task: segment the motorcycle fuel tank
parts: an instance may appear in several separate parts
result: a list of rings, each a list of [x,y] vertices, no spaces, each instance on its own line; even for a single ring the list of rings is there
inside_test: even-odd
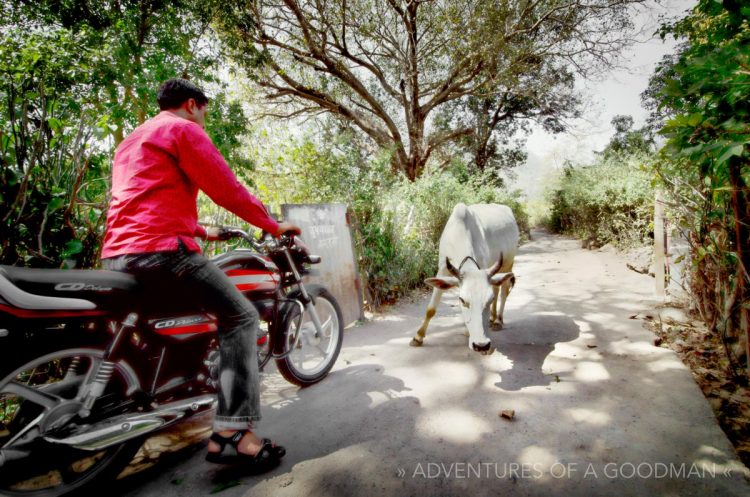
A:
[[[272,294],[276,292],[281,282],[281,277],[277,266],[268,258],[249,250],[238,249],[221,255],[212,261],[225,272],[231,281],[239,291],[247,295],[252,301],[257,296]]]

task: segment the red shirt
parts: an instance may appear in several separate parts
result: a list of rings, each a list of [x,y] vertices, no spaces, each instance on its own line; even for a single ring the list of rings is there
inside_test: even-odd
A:
[[[197,193],[200,188],[215,202],[253,225],[273,233],[278,230],[278,223],[269,216],[263,204],[241,185],[201,126],[165,110],[135,129],[117,148],[112,168],[112,192],[107,221],[107,230],[103,244],[102,259],[127,254],[177,250],[180,239],[190,251],[200,251],[199,246],[193,238],[197,236],[205,236],[205,230],[197,224]]]

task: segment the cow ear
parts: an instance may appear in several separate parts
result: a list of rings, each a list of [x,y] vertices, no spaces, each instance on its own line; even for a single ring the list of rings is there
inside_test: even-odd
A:
[[[494,286],[498,286],[502,284],[506,281],[511,280],[515,278],[513,272],[507,273],[497,273],[489,277],[490,284]]]
[[[438,277],[427,278],[424,282],[431,286],[438,289],[445,290],[458,286],[459,282],[458,278],[450,276],[442,276]]]

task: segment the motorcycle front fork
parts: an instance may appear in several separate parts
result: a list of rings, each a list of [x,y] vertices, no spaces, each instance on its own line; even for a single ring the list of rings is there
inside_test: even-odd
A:
[[[312,299],[305,288],[300,274],[289,252],[288,247],[284,251],[285,256],[294,276],[294,280],[298,287],[302,296],[303,304],[305,309],[309,314],[316,331],[315,337],[320,339],[323,335],[323,329]],[[295,347],[299,339],[299,331],[295,341]]]

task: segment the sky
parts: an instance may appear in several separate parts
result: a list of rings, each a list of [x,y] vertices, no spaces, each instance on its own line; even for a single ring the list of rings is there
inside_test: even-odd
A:
[[[510,184],[512,188],[519,188],[525,192],[528,199],[541,198],[546,180],[569,159],[575,164],[583,164],[593,159],[595,152],[603,149],[615,131],[610,122],[614,116],[624,114],[634,118],[636,128],[643,126],[648,113],[641,105],[640,95],[647,87],[649,78],[664,55],[673,52],[676,44],[670,37],[665,41],[653,36],[663,18],[681,18],[696,4],[698,0],[661,0],[658,4],[651,2],[649,6],[641,9],[636,17],[636,23],[642,34],[636,37],[638,41],[625,54],[619,68],[595,81],[580,81],[579,86],[588,103],[581,119],[574,121],[569,132],[558,135],[552,135],[536,129],[527,140],[528,161],[516,169],[517,176]]]

